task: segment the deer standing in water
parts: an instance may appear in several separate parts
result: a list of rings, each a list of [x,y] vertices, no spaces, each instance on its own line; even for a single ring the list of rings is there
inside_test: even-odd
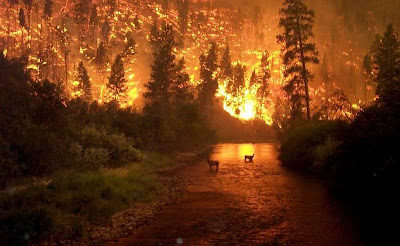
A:
[[[245,155],[244,161],[246,162],[247,161],[252,162],[255,155],[255,154],[251,155]]]
[[[216,170],[220,169],[219,168],[219,161],[214,161],[209,159],[211,158],[207,157],[207,161],[209,165],[211,171],[212,167],[212,166],[216,166]]]

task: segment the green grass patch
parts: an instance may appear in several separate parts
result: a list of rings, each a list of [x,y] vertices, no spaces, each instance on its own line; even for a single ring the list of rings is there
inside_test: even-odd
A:
[[[56,233],[68,238],[83,236],[86,225],[93,222],[103,223],[109,221],[113,214],[127,208],[134,203],[150,201],[163,187],[156,179],[149,165],[157,163],[155,158],[151,163],[146,162],[138,164],[133,164],[123,169],[103,169],[99,171],[71,172],[61,172],[52,176],[52,181],[47,185],[34,186],[18,192],[11,190],[0,195],[0,237],[14,242],[39,239],[51,233]]]

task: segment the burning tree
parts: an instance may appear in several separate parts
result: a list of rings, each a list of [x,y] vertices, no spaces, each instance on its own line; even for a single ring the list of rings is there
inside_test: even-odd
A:
[[[304,105],[303,99],[305,99],[307,115],[307,121],[311,120],[309,89],[309,82],[313,77],[306,65],[310,63],[319,64],[318,53],[314,44],[308,40],[313,36],[312,28],[313,28],[315,14],[313,10],[309,10],[302,0],[285,0],[284,7],[280,9],[281,18],[279,24],[284,30],[283,34],[277,36],[278,42],[283,44],[282,50],[283,62],[285,66],[285,70],[284,75],[288,81],[284,88],[285,91],[291,103],[291,116],[293,120],[302,118]]]

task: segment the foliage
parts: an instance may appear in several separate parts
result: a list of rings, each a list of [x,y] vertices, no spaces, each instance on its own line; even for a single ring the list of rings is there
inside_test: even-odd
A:
[[[107,82],[107,87],[109,91],[109,98],[112,100],[119,101],[120,98],[126,96],[127,89],[126,85],[127,81],[125,78],[125,73],[123,61],[122,57],[119,53],[115,59],[115,60],[111,68],[111,72],[108,83]]]
[[[200,78],[201,82],[198,87],[199,93],[199,97],[198,95],[200,105],[206,110],[213,104],[214,100],[214,96],[218,88],[218,80],[217,73],[218,65],[217,61],[218,61],[217,47],[216,43],[212,42],[210,47],[207,53],[200,56]]]
[[[374,45],[371,49],[373,51],[374,63],[374,68],[376,76],[375,80],[377,84],[376,92],[379,97],[379,100],[384,103],[393,104],[393,103],[397,104],[400,93],[400,41],[396,32],[391,24],[389,24],[383,37],[379,41],[378,46]]]
[[[285,0],[284,7],[280,9],[281,18],[278,26],[284,28],[284,33],[277,36],[278,42],[283,44],[282,51],[283,63],[285,66],[284,76],[288,79],[284,89],[291,103],[291,119],[295,120],[302,117],[304,106],[304,99],[307,113],[307,121],[310,121],[311,116],[309,103],[310,101],[308,83],[313,77],[306,64],[315,64],[319,63],[317,50],[314,43],[310,42],[309,40],[313,35],[312,29],[313,27],[315,14],[313,10],[309,10],[302,0]]]
[[[60,238],[83,236],[85,225],[91,222],[103,223],[109,221],[112,215],[119,211],[128,207],[133,203],[147,200],[162,190],[162,185],[155,181],[154,177],[146,167],[146,165],[132,165],[123,173],[107,170],[92,172],[87,171],[81,172],[63,172],[54,176],[53,181],[46,185],[33,186],[21,191],[12,191],[0,194],[0,234],[1,240],[8,240],[8,243],[29,242],[39,239],[49,234],[55,233]],[[162,167],[161,163],[157,164]]]
[[[329,158],[335,151],[339,144],[342,140],[341,135],[348,127],[346,123],[341,121],[313,121],[308,124],[297,126],[290,128],[281,141],[281,148],[280,159],[284,165],[290,167],[298,169],[312,170],[314,168],[321,169],[323,165],[327,166],[323,168],[329,169],[328,164],[320,162],[323,160],[329,160]]]
[[[87,101],[91,101],[92,97],[91,89],[91,85],[90,78],[88,74],[87,70],[84,65],[82,61],[81,61],[78,66],[78,73],[76,79],[79,83],[77,87],[79,94],[80,97]]]

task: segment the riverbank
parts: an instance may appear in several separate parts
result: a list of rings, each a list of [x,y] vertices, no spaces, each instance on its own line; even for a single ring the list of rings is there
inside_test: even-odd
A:
[[[2,240],[22,244],[45,245],[95,245],[100,243],[117,239],[130,233],[147,222],[164,206],[171,203],[183,194],[185,187],[185,180],[173,174],[180,168],[203,156],[211,148],[207,146],[188,153],[180,153],[174,156],[167,156],[153,153],[147,154],[144,160],[139,163],[134,163],[123,168],[113,169],[103,169],[91,172],[64,172],[54,175],[51,180],[44,183],[37,183],[31,186],[25,185],[23,189],[10,189],[0,195],[0,200],[2,216]],[[32,241],[31,237],[40,239]]]

